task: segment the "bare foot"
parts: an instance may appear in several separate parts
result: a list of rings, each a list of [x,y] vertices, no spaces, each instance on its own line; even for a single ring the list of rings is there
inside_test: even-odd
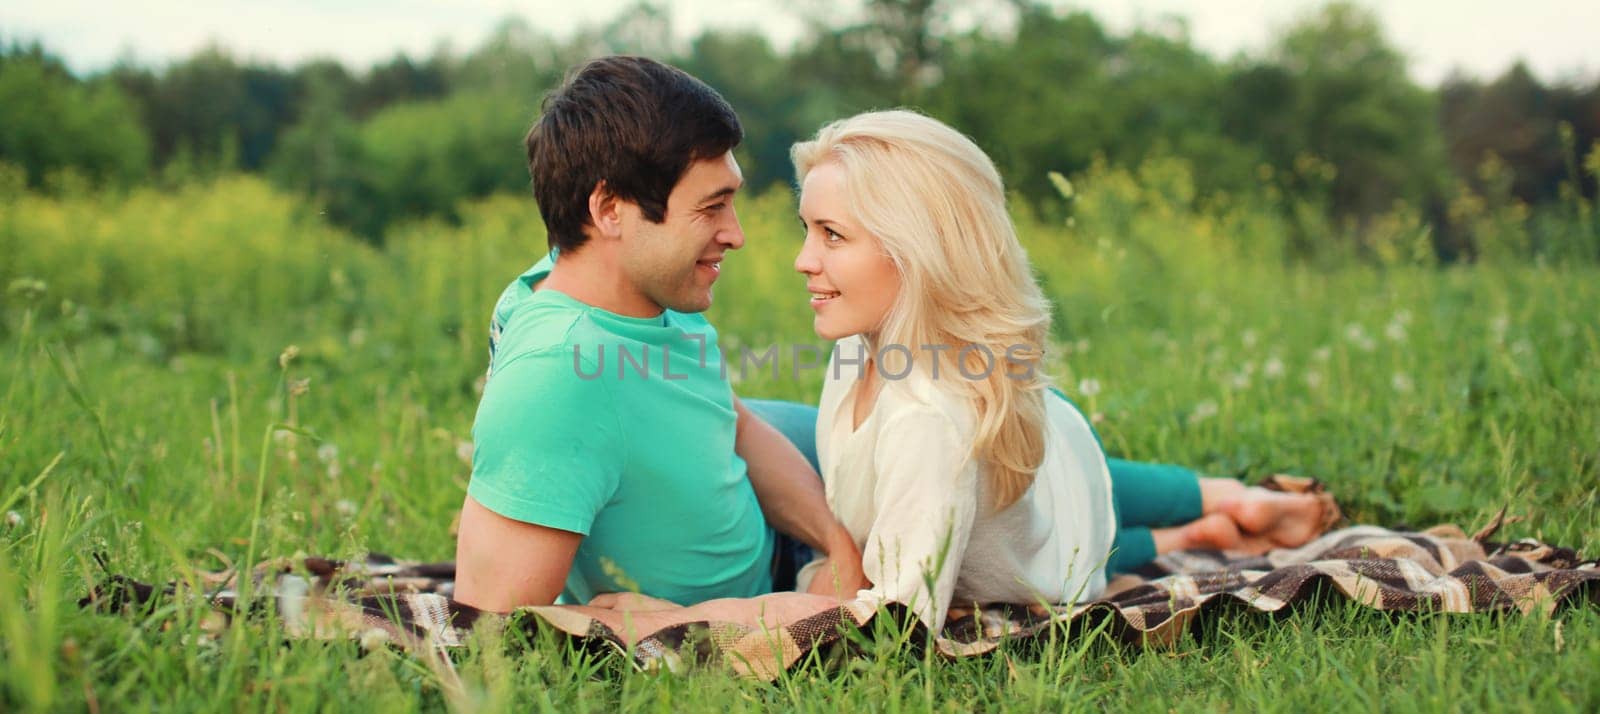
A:
[[[1238,495],[1219,502],[1217,510],[1231,519],[1245,535],[1260,537],[1279,547],[1297,547],[1305,544],[1318,535],[1322,525],[1323,505],[1315,494],[1283,493],[1252,486]]]
[[[1243,536],[1237,526],[1230,517],[1222,514],[1211,514],[1182,526],[1157,529],[1152,531],[1158,554],[1182,550],[1200,549],[1233,550],[1238,548],[1243,540]]]

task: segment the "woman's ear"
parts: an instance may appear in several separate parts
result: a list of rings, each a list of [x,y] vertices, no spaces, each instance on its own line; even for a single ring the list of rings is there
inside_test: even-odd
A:
[[[600,236],[608,238],[619,238],[622,231],[621,208],[622,201],[612,192],[604,181],[599,181],[589,195],[588,204],[590,222]]]

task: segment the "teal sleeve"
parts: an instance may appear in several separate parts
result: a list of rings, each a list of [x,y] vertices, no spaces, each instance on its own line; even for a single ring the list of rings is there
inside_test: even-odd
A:
[[[554,350],[517,356],[496,367],[484,390],[473,427],[474,449],[469,495],[490,510],[511,519],[587,535],[596,516],[617,490],[627,453],[615,406],[604,379],[581,379],[573,353]],[[597,375],[594,364],[584,364],[581,374]]]
[[[1116,458],[1107,458],[1115,499],[1118,507],[1120,523],[1125,527],[1135,526],[1160,527],[1186,524],[1202,516],[1202,502],[1198,474],[1192,470],[1181,466],[1130,461]]]

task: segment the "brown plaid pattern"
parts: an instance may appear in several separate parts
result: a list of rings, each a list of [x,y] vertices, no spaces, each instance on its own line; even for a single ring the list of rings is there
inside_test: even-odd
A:
[[[1360,525],[1330,532],[1303,547],[1254,557],[1232,557],[1220,552],[1190,551],[1163,556],[1139,575],[1119,576],[1100,599],[1076,605],[990,604],[952,609],[947,626],[931,642],[939,654],[952,658],[980,655],[996,649],[1004,641],[1039,644],[1059,634],[1069,637],[1103,624],[1121,641],[1143,645],[1175,642],[1183,632],[1230,604],[1269,614],[1312,601],[1319,593],[1385,611],[1472,613],[1510,611],[1552,613],[1563,606],[1600,603],[1600,566],[1569,549],[1527,540],[1501,545],[1489,542],[1500,519],[1474,537],[1451,525],[1414,533]],[[629,647],[614,631],[589,617],[558,607],[529,607],[510,617],[481,612],[453,601],[453,563],[414,563],[372,554],[361,562],[310,558],[269,562],[253,570],[251,597],[241,598],[236,573],[205,575],[198,584],[171,584],[158,588],[115,575],[100,584],[80,604],[110,610],[141,606],[162,598],[203,597],[213,605],[219,628],[246,610],[278,617],[291,638],[355,638],[365,647],[391,643],[420,653],[453,681],[448,651],[461,645],[474,626],[515,627],[530,633],[549,629],[594,650],[612,650],[645,668],[678,668],[688,662],[722,662],[740,674],[769,680],[811,655],[851,651],[849,631],[870,632],[877,617],[910,624],[909,642],[927,642],[926,633],[897,605],[880,612],[854,602],[824,610],[773,632],[725,623],[690,623],[661,629]]]

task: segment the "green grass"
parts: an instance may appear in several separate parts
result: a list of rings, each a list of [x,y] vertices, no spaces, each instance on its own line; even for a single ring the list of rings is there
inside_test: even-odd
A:
[[[0,709],[146,708],[439,709],[448,704],[436,676],[409,654],[342,643],[289,643],[267,622],[209,634],[202,609],[178,604],[145,617],[90,614],[73,603],[102,572],[89,554],[102,553],[111,571],[159,582],[265,555],[350,555],[371,549],[427,560],[452,557],[451,524],[469,476],[460,448],[470,438],[489,306],[506,282],[533,260],[544,240],[531,202],[506,197],[464,207],[462,225],[408,225],[376,251],[324,226],[311,209],[246,178],[177,191],[47,199],[24,194],[0,199],[0,379],[0,499],[18,518],[0,526]],[[1280,469],[1325,478],[1358,522],[1479,526],[1503,506],[1528,518],[1508,531],[1600,553],[1600,268],[1519,260],[1441,268],[1388,249],[1311,261],[1284,261],[1284,236],[1303,229],[1252,203],[1201,202],[1181,190],[1182,176],[1158,165],[1138,175],[1107,172],[1086,178],[1066,223],[1020,217],[1028,249],[1058,309],[1053,364],[1061,385],[1097,418],[1110,451],[1247,478]],[[1168,649],[1130,651],[1098,636],[958,663],[931,660],[885,645],[849,661],[814,663],[772,685],[739,680],[717,668],[647,674],[549,639],[524,644],[486,635],[458,657],[467,703],[494,709],[1022,710],[1100,708],[1149,710],[1464,709],[1591,710],[1600,705],[1600,608],[1586,605],[1557,617],[1385,615],[1341,603],[1277,618],[1229,614]],[[750,245],[730,259],[712,316],[729,347],[812,342],[801,282],[788,267],[798,244],[789,197],[772,194],[741,207]],[[820,372],[799,381],[749,377],[735,386],[743,396],[815,400]],[[1399,221],[1384,245],[1411,245],[1421,229]],[[304,432],[268,431],[283,422]]]

